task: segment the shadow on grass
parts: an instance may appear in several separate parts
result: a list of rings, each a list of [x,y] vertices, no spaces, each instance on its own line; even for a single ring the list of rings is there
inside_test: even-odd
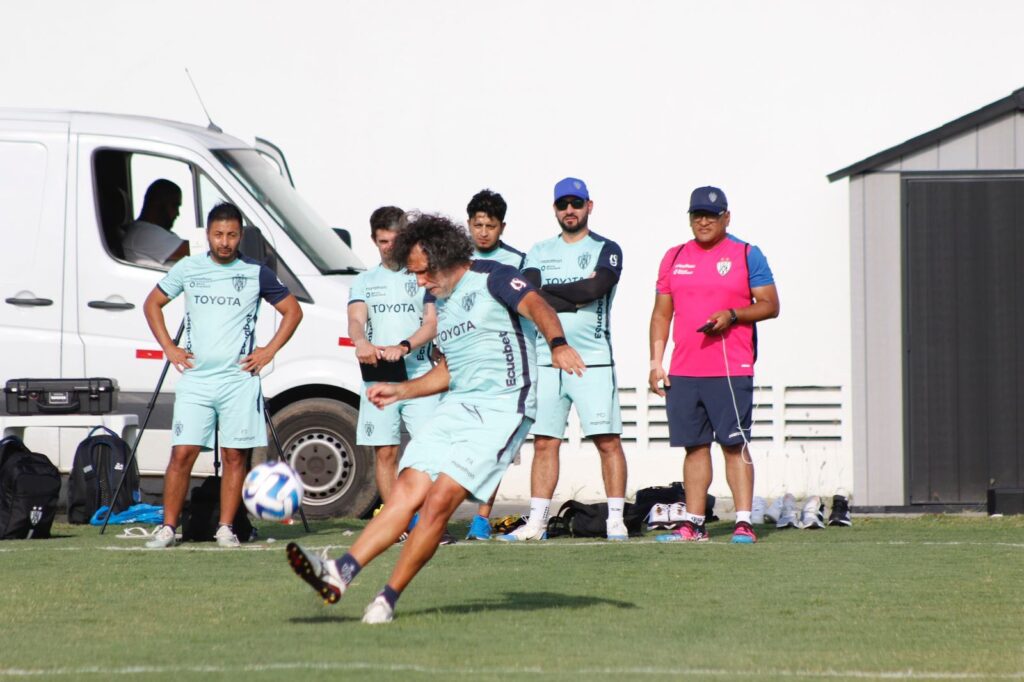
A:
[[[600,606],[610,606],[621,609],[633,609],[638,607],[634,603],[587,595],[571,595],[552,592],[506,592],[486,599],[471,600],[465,603],[440,606],[409,611],[402,610],[400,616],[405,617],[424,615],[469,614],[490,611],[533,611],[549,609],[583,609]],[[362,620],[357,616],[337,614],[294,617],[289,622],[307,624],[342,623]]]

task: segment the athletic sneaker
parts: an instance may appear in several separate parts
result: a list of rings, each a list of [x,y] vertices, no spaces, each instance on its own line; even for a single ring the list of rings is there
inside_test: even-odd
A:
[[[449,532],[446,527],[439,542],[439,546],[453,545],[457,543],[457,539]]]
[[[820,529],[825,528],[824,517],[824,505],[819,496],[812,496],[805,501],[801,515],[801,527],[805,529]]]
[[[764,524],[766,515],[766,502],[763,497],[755,496],[752,501],[751,516],[751,524]]]
[[[669,505],[669,523],[665,528],[674,530],[680,528],[682,524],[687,518],[686,505],[680,502]]]
[[[609,541],[624,541],[628,540],[628,530],[623,520],[619,519],[615,520],[608,519],[606,522],[606,536]]]
[[[220,525],[217,530],[214,536],[218,546],[224,548],[236,548],[240,547],[240,543],[237,537],[229,525]]]
[[[491,536],[491,527],[487,518],[480,515],[475,515],[472,520],[465,540],[479,540],[483,541],[490,540]]]
[[[704,542],[708,540],[706,529],[703,525],[699,527],[689,521],[684,521],[677,530],[670,533],[659,535],[655,537],[655,541],[664,543],[671,542]]]
[[[368,624],[381,624],[393,622],[393,609],[388,603],[383,595],[378,595],[365,609],[362,622]]]
[[[506,534],[497,536],[497,540],[505,542],[514,542],[538,540],[547,540],[547,533],[545,527],[538,527],[531,524],[527,523]]]
[[[776,525],[777,529],[783,529],[791,527],[796,528],[800,527],[796,511],[796,498],[790,493],[786,493],[782,499],[780,510]]]
[[[669,514],[669,506],[662,504],[654,504],[648,516],[647,530],[660,530],[669,529],[670,525]]]
[[[302,548],[296,543],[292,542],[287,545],[287,555],[289,563],[295,573],[312,587],[323,599],[326,604],[334,604],[339,600],[348,587],[342,580],[335,561],[328,559],[326,549],[321,557],[317,557],[311,552]]]
[[[145,543],[145,547],[151,549],[160,549],[173,546],[175,542],[175,529],[168,525],[160,525],[153,533],[152,538]]]
[[[828,525],[833,526],[843,526],[848,527],[852,525],[848,499],[842,495],[834,495],[832,503],[832,509],[829,518]]]
[[[783,500],[782,496],[774,499],[770,505],[764,510],[764,523],[776,523],[779,519],[781,515]]]
[[[735,524],[734,531],[731,540],[732,543],[741,544],[752,544],[756,542],[757,538],[751,525],[751,524],[742,521]]]

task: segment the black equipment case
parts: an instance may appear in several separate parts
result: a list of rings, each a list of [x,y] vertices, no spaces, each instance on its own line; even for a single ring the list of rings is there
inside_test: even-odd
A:
[[[104,414],[116,411],[118,387],[116,380],[105,378],[55,379],[29,379],[9,379],[4,387],[6,411],[12,415]]]

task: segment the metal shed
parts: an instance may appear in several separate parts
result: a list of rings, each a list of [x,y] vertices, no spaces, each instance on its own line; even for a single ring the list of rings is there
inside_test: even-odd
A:
[[[859,507],[897,508],[956,507],[983,505],[988,487],[1024,487],[1024,220],[1024,87],[1009,96],[940,127],[828,175],[830,182],[849,177],[850,211],[852,327],[852,436],[855,502]]]

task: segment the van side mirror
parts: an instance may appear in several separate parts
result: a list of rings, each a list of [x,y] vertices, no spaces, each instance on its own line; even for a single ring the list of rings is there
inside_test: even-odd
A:
[[[260,263],[266,263],[268,255],[268,246],[265,239],[257,227],[250,225],[243,226],[242,236],[239,245],[239,252]]]
[[[351,234],[347,229],[341,228],[332,228],[333,230],[338,236],[347,246],[351,248],[352,244]]]

